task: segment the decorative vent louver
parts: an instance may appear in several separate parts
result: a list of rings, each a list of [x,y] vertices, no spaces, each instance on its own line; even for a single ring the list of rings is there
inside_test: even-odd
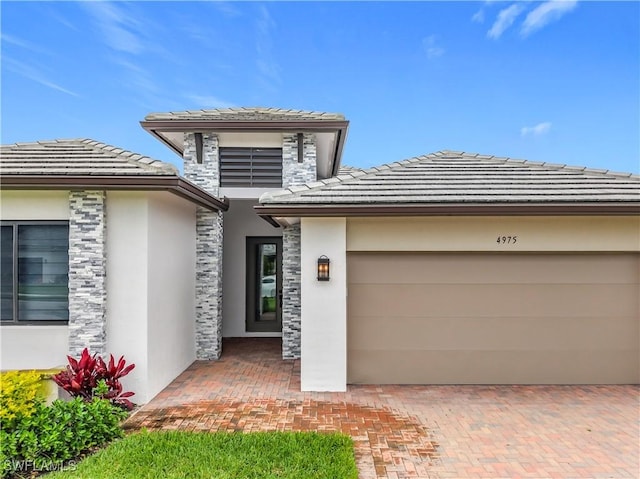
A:
[[[220,169],[220,187],[272,187],[277,188],[282,187],[282,148],[223,147],[219,147]]]

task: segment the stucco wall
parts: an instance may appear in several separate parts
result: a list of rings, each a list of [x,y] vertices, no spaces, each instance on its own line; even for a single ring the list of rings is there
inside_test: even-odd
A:
[[[70,215],[69,202],[69,191],[17,191],[5,190],[0,192],[0,218],[4,220],[68,220]]]
[[[494,251],[517,252],[537,251],[578,252],[627,252],[640,251],[640,217],[623,216],[515,217],[447,217],[349,218],[347,222],[347,250],[352,251]],[[496,238],[506,236],[508,242],[500,245]]]
[[[128,362],[136,362],[136,369],[123,381],[125,386],[135,392],[134,402],[146,403],[191,363],[195,358],[194,321],[195,281],[195,205],[163,193],[109,192],[107,200],[107,220],[109,233],[107,240],[107,351],[117,355],[124,355]]]
[[[257,204],[257,200],[231,200],[229,210],[223,214],[224,223],[223,292],[223,337],[274,336],[281,336],[281,333],[249,333],[245,331],[246,307],[246,236],[282,236],[282,230],[272,226],[255,214],[253,206]]]
[[[301,223],[301,302],[302,306],[301,319],[301,391],[346,391],[346,315],[346,218],[302,218]],[[324,282],[317,281],[317,260],[322,254],[330,258],[330,281]]]
[[[196,221],[195,206],[174,196],[155,194],[149,200],[148,297],[148,355],[149,393],[151,397],[158,393],[195,360],[195,341],[194,337],[195,311],[195,263]]]
[[[14,369],[46,369],[64,365],[68,348],[68,327],[64,325],[2,325],[0,332],[0,366],[1,370]],[[69,191],[0,191],[0,218],[4,220],[69,220]]]
[[[124,387],[135,392],[133,402],[144,403],[149,399],[147,386],[148,376],[147,326],[148,308],[147,296],[148,288],[148,257],[147,253],[148,241],[148,201],[145,193],[129,192],[109,192],[107,196],[107,229],[109,233],[107,241],[107,316],[106,323],[107,351],[117,356],[124,355],[128,363],[136,363],[136,368],[123,381]]]

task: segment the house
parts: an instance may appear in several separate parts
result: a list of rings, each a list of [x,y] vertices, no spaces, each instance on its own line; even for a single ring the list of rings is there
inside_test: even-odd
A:
[[[340,168],[348,124],[343,115],[267,108],[234,108],[148,115],[140,125],[184,159],[183,177],[170,165],[90,140],[64,140],[1,147],[2,281],[2,369],[48,368],[61,363],[67,351],[76,354],[87,345],[92,351],[121,353],[138,366],[128,385],[141,403],[148,401],[196,359],[215,360],[222,354],[222,337],[282,337],[283,359],[300,358],[302,390],[344,391],[350,383],[509,384],[640,383],[640,176],[448,151],[444,151],[367,170]]]

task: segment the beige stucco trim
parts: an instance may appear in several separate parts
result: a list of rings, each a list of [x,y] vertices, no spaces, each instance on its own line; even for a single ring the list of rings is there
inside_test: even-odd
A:
[[[640,216],[546,217],[413,217],[347,218],[347,251],[455,251],[548,252],[640,252]],[[497,239],[503,236],[507,238],[507,244],[498,244]],[[517,238],[515,242],[508,240],[509,236]]]
[[[0,219],[5,220],[68,220],[70,215],[69,202],[69,191],[65,190],[48,191],[44,190],[4,190],[0,192]]]

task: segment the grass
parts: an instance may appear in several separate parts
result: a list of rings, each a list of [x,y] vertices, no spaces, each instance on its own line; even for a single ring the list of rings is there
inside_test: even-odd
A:
[[[312,432],[297,432],[217,433],[172,431],[166,432],[149,432],[143,431],[128,436],[78,463],[76,471],[63,471],[47,475],[48,479],[90,478],[94,479],[111,478],[208,478],[225,479],[229,478],[328,479],[357,479],[358,474],[355,463],[352,438],[341,434],[323,434]]]

